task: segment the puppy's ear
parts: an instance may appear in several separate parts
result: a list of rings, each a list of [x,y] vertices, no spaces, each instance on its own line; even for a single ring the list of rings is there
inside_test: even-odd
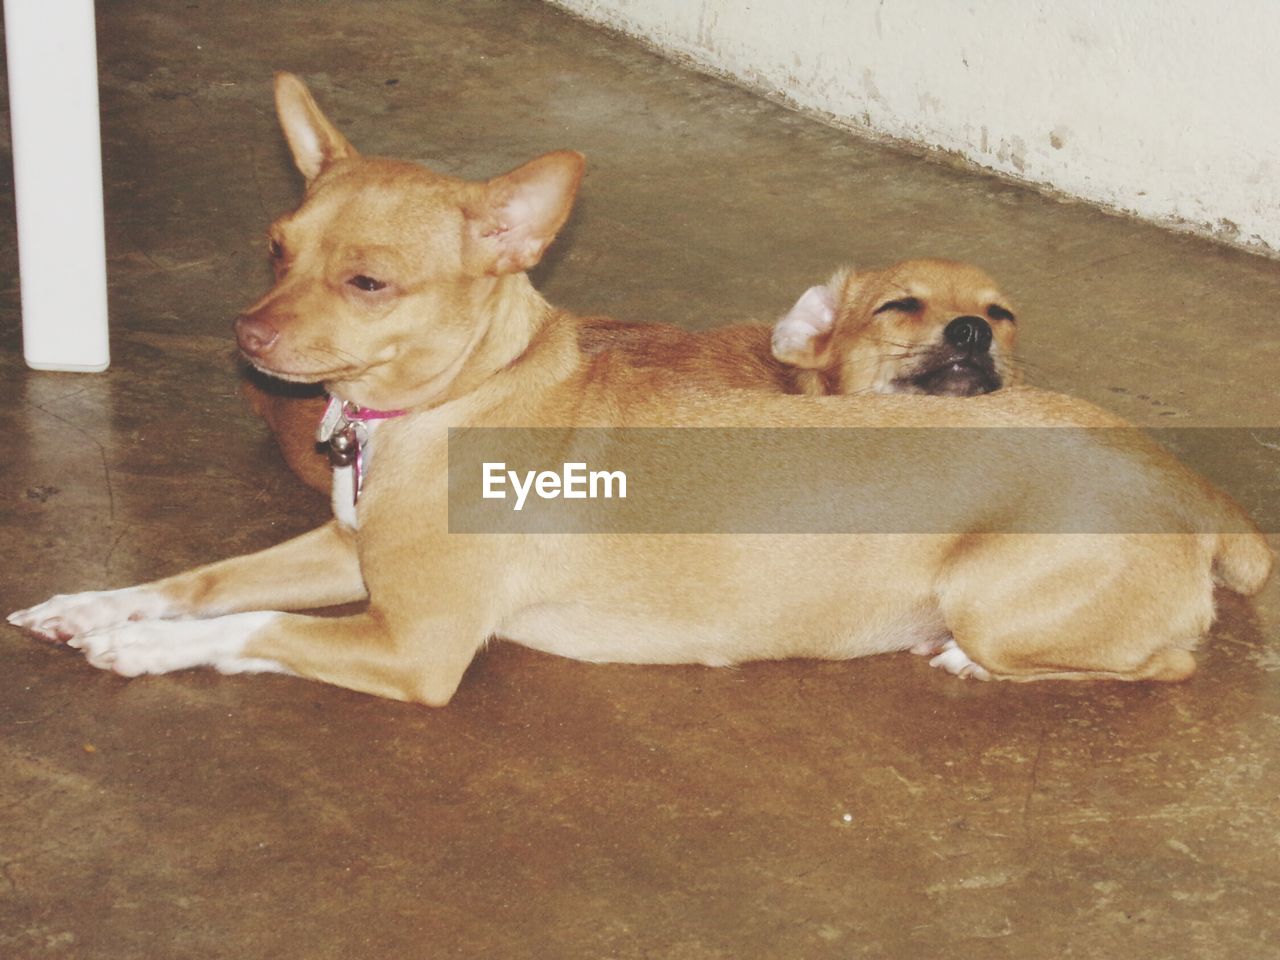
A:
[[[297,167],[309,184],[326,168],[336,161],[357,156],[355,149],[321,112],[305,85],[298,77],[286,72],[277,72],[275,76],[275,98],[277,115]]]
[[[570,151],[559,151],[543,155],[506,174],[484,183],[481,199],[466,209],[467,225],[476,264],[483,274],[496,275],[524,271],[535,265],[569,216],[585,164],[583,155]]]
[[[805,291],[786,315],[774,325],[771,343],[772,354],[779,361],[793,366],[810,369],[825,368],[829,359],[833,328],[838,304],[836,294],[832,288],[834,284],[815,286]]]

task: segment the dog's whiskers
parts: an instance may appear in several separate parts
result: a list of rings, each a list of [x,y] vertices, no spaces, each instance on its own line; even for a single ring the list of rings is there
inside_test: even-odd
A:
[[[882,337],[867,337],[867,341],[882,346],[904,350],[914,350],[919,349],[921,345],[891,339]]]
[[[1002,362],[1009,367],[1024,371],[1031,370],[1036,371],[1044,369],[1043,365],[1026,359],[1027,358],[1014,354],[1009,354],[1002,357]]]
[[[363,369],[368,365],[361,358],[345,350],[327,344],[312,347],[305,352],[306,357],[322,361],[335,361],[344,368],[356,370]]]

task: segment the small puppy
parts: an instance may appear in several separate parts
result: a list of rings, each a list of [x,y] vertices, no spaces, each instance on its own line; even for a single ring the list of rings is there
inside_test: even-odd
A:
[[[414,164],[360,156],[323,115],[299,79],[277,76],[277,113],[308,190],[301,206],[271,228],[277,282],[235,324],[240,350],[257,369],[284,380],[322,383],[341,401],[326,429],[350,459],[334,486],[335,520],[286,544],[135,587],[58,596],[8,617],[11,623],[79,649],[93,665],[129,676],[209,665],[226,672],[285,672],[396,699],[439,705],[449,702],[477,651],[493,636],[584,661],[721,664],[793,657],[846,658],[937,646],[945,668],[961,675],[1013,679],[1182,680],[1196,669],[1192,650],[1214,620],[1214,582],[1246,594],[1260,589],[1273,564],[1266,542],[1234,503],[1120,420],[1079,400],[1019,386],[964,400],[915,394],[867,394],[858,401],[679,383],[665,362],[647,366],[635,358],[663,352],[602,322],[582,320],[548,305],[527,278],[569,215],[584,166],[579,154],[557,151],[482,183],[449,178]],[[708,486],[683,455],[665,458],[670,489],[698,497],[684,506],[715,521],[711,532],[622,535],[605,508],[572,513],[575,535],[460,533],[451,527],[453,437],[501,434],[563,436],[557,457],[607,468],[612,447],[598,436],[658,433],[669,441],[770,433]],[[922,392],[946,381],[959,393],[990,381],[966,358],[901,370],[857,360],[829,369],[841,316],[889,319],[901,338],[928,305],[922,290],[863,291],[853,274],[825,313],[782,339],[779,352],[840,383],[903,384]],[[948,521],[925,531],[716,534],[715,530],[748,529],[778,506],[797,504],[820,517],[850,505],[865,519],[906,485],[919,505],[944,500]],[[960,305],[951,346],[986,340],[974,318],[1003,322],[983,296]],[[832,457],[833,430],[869,444],[865,455]],[[1082,505],[1107,521],[1107,533],[1071,529]],[[343,617],[285,613],[360,602],[367,606]],[[965,434],[964,427],[1002,448],[966,447]],[[793,463],[832,466],[796,479]],[[1045,434],[1067,437],[1046,455]]]
[[[795,392],[814,394],[900,393],[966,397],[987,393],[1020,382],[1014,360],[1017,332],[1015,313],[992,279],[978,267],[941,259],[908,260],[879,271],[841,271],[826,285],[808,289],[773,329],[770,352],[778,361],[797,369]]]
[[[813,395],[910,393],[943,396],[975,396],[1021,382],[1015,360],[1017,325],[1012,308],[993,280],[976,266],[943,259],[910,259],[883,269],[841,270],[826,285],[810,287],[772,329],[762,324],[737,324],[694,333],[666,324],[626,323],[600,318],[583,321],[582,348],[589,355],[609,354],[645,368],[669,373],[671,387],[724,388]],[[314,440],[328,400],[319,389],[299,394],[298,385],[274,383],[249,370],[243,389],[247,400],[273,431],[288,466],[309,486],[328,495],[332,483],[328,449]]]

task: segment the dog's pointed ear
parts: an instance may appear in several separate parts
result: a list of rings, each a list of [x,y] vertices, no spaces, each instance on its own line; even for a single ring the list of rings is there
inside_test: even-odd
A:
[[[779,361],[799,368],[816,369],[824,367],[828,363],[833,330],[838,304],[835,289],[839,289],[834,281],[829,285],[811,287],[804,292],[787,314],[776,323],[773,329],[771,344],[772,355]]]
[[[526,271],[537,263],[569,216],[585,165],[583,155],[570,151],[559,151],[543,155],[506,174],[494,178],[483,185],[480,199],[465,210],[469,235],[478,268],[483,274],[496,275]]]
[[[276,72],[274,80],[275,99],[277,115],[297,167],[309,184],[325,169],[336,161],[357,156],[356,150],[322,113],[307,88],[299,78],[287,72]]]

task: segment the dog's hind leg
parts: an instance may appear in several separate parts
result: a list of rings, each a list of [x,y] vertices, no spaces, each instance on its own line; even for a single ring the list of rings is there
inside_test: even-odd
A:
[[[241,611],[307,609],[358,601],[366,598],[353,534],[332,521],[322,527],[267,550],[215,563],[151,583],[121,589],[60,595],[31,608],[10,614],[7,621],[51,640],[65,641],[108,627],[133,621],[186,617],[206,617]]]
[[[938,604],[960,650],[995,678],[1016,680],[1063,679],[1183,680],[1195,671],[1192,650],[1213,620],[1211,550],[1205,538],[1192,534],[1075,534],[1053,535],[1010,534],[979,537],[949,561],[938,585]]]

